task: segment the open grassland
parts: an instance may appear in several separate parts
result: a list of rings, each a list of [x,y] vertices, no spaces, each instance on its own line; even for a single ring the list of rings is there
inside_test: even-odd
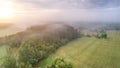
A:
[[[55,54],[51,55],[46,59],[40,62],[39,65],[39,66],[43,66],[41,67],[44,68],[44,66],[50,64],[52,60],[53,61],[56,57],[62,57],[71,62],[72,63],[73,63],[74,68],[120,68],[120,31],[110,31],[108,33],[108,37],[110,38],[106,39],[99,39],[92,37],[91,38],[85,37],[75,40],[58,49]]]

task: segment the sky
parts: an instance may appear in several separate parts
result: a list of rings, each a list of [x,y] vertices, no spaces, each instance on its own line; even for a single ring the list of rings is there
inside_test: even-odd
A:
[[[12,0],[12,1],[14,4],[14,6],[13,6],[15,9],[16,10],[13,22],[26,23],[31,23],[36,22],[36,23],[40,21],[77,21],[94,22],[120,22],[120,0]]]

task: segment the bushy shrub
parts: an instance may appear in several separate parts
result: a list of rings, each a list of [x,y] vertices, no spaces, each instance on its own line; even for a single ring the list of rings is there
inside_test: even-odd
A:
[[[46,66],[46,68],[73,68],[72,64],[68,62],[67,62],[62,58],[56,58],[52,63],[51,65]]]
[[[33,68],[31,64],[28,62],[26,63],[20,63],[18,64],[18,68]]]

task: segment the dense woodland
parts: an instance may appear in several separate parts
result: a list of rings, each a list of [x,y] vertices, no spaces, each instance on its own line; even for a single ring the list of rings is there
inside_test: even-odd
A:
[[[0,39],[1,41],[0,43],[3,45],[10,46],[10,48],[8,50],[9,53],[12,49],[12,48],[16,48],[17,55],[12,54],[12,53],[7,55],[5,58],[6,61],[3,63],[3,67],[8,68],[12,66],[12,68],[34,68],[34,67],[36,68],[36,64],[40,61],[49,56],[50,54],[55,52],[56,50],[56,49],[70,41],[75,39],[79,37],[80,37],[78,32],[77,31],[77,30],[70,26],[63,24],[47,24],[45,25],[33,26],[27,29],[25,30],[27,31],[20,32],[16,34],[8,36],[5,37]],[[65,68],[66,64],[65,62],[65,66],[64,65],[64,63],[62,63],[63,65],[59,65],[58,63],[58,68],[61,68],[61,66],[65,67]],[[50,67],[46,66],[48,68],[52,68],[54,67]],[[67,67],[68,68],[73,68],[71,67]]]

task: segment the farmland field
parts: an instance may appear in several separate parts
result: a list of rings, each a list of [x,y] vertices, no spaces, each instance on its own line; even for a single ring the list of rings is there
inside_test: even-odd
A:
[[[92,37],[86,37],[80,38],[69,43],[63,46],[56,51],[56,53],[51,55],[46,59],[40,62],[39,65],[40,66],[43,68],[44,68],[44,66],[49,64],[55,59],[53,58],[60,57],[65,58],[65,59],[73,64],[74,68],[120,68],[120,31],[109,31],[108,34],[108,39],[99,39]]]

